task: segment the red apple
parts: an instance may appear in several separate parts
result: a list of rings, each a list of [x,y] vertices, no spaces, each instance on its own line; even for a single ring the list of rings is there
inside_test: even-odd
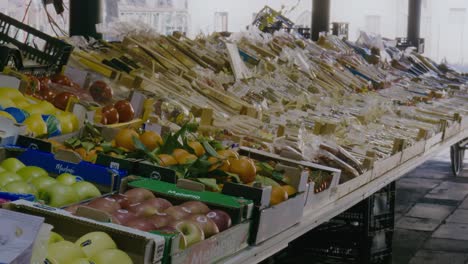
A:
[[[122,194],[118,193],[120,194],[115,194],[109,197],[114,199],[120,204],[121,208],[127,208],[130,204],[128,197],[126,195]]]
[[[160,228],[154,229],[162,233],[167,234],[179,233],[180,232],[173,227],[167,226],[165,226]]]
[[[173,206],[168,200],[161,198],[151,198],[151,199],[144,201],[143,204],[148,204],[155,208],[160,212],[162,212],[168,208]]]
[[[201,214],[196,214],[198,215],[192,215],[187,218],[187,220],[191,220],[195,222],[202,229],[204,233],[206,238],[208,238],[220,232],[215,222],[213,221],[205,215]]]
[[[137,218],[126,223],[125,226],[137,229],[143,231],[150,231],[155,229],[155,228],[152,222],[145,218]]]
[[[137,204],[133,204],[127,207],[127,210],[131,211],[133,213],[138,216],[144,216],[144,217],[153,215],[157,213],[158,211],[158,209],[154,207],[150,204],[146,203],[135,203]]]
[[[205,215],[209,218],[217,225],[220,232],[221,232],[229,228],[232,224],[231,217],[225,212],[221,210],[213,210],[209,212]]]
[[[189,201],[182,204],[180,205],[188,209],[194,214],[205,214],[209,212],[210,210],[208,206],[202,202],[198,201]]]
[[[132,212],[129,211],[124,209],[120,209],[111,214],[112,220],[112,222],[115,223],[119,224],[124,225],[130,221],[137,219],[137,215]]]
[[[180,244],[181,242],[180,246],[183,250],[184,249],[196,243],[205,239],[204,233],[202,229],[193,221],[189,220],[178,220],[180,221],[173,222],[170,226],[181,232],[183,239],[181,239]]]
[[[152,222],[154,226],[156,229],[164,227],[168,225],[172,222],[175,221],[173,217],[165,213],[156,213],[156,214],[149,217],[147,219]]]
[[[88,206],[92,208],[107,212],[111,214],[116,211],[120,209],[122,209],[121,208],[118,202],[114,199],[109,197],[104,197],[106,198],[98,198],[89,202]]]
[[[150,191],[146,189],[142,188],[134,188],[136,189],[131,189],[125,192],[124,195],[126,195],[130,203],[130,204],[134,204],[144,202],[142,201],[148,200],[152,198],[155,198],[154,194]]]
[[[180,220],[188,217],[189,215],[190,217],[191,212],[190,210],[184,207],[180,206],[172,206],[165,210],[165,214],[166,213],[171,216],[176,220]]]

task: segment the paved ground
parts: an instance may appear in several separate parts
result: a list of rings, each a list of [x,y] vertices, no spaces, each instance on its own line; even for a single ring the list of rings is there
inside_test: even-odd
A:
[[[393,242],[393,264],[464,264],[468,262],[468,170],[460,177],[452,176],[450,168],[450,158],[447,150],[409,173],[397,182],[395,218],[395,230]]]

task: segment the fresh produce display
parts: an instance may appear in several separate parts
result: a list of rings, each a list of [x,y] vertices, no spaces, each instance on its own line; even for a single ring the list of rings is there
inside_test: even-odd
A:
[[[135,188],[129,190],[122,194],[117,194],[105,197],[97,198],[85,203],[70,206],[67,210],[74,214],[82,206],[92,208],[109,214],[112,222],[144,231],[157,231],[165,233],[175,233],[179,232],[181,235],[181,240],[180,244],[181,248],[185,248],[225,230],[231,226],[232,222],[230,216],[225,212],[221,210],[212,210],[204,203],[197,201],[188,201],[178,205],[174,205],[167,200],[163,198],[156,197],[151,191],[141,188]]]
[[[46,101],[37,99],[32,97],[24,96],[19,90],[12,88],[0,88],[0,116],[6,117],[17,123],[25,125],[28,133],[29,134],[36,137],[51,137],[70,133],[78,130],[80,126],[78,119],[73,113],[63,111],[70,96],[66,95],[62,98],[53,103]]]
[[[116,244],[108,234],[104,232],[92,232],[82,236],[74,242],[65,240],[61,235],[51,231],[49,242],[47,249],[47,256],[45,262],[50,263],[71,263],[75,264],[90,263],[100,264],[109,263],[132,264],[133,262],[128,254],[121,250],[119,250]]]
[[[90,183],[85,181],[79,181],[79,177],[67,173],[59,174],[56,178],[52,177],[42,168],[34,166],[25,166],[22,162],[15,158],[7,158],[0,163],[0,191],[4,192],[35,195],[37,199],[44,201],[45,204],[55,207],[60,207],[88,199],[100,196],[101,194],[97,187]]]

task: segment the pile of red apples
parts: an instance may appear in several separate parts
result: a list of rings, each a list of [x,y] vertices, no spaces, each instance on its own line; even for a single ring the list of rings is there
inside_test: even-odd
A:
[[[211,210],[205,203],[198,201],[188,201],[178,205],[174,205],[166,199],[157,197],[149,190],[142,188],[137,188],[129,190],[122,194],[115,194],[110,196],[97,198],[87,203],[71,206],[66,209],[74,214],[80,206],[85,206],[108,213],[111,216],[112,222],[143,231],[157,231],[165,233],[173,233],[180,232],[182,238],[179,246],[183,249],[225,230],[231,226],[232,222],[230,216],[225,212],[221,210]]]

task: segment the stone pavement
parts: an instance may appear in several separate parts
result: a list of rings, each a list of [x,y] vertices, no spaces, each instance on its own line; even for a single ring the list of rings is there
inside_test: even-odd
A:
[[[461,177],[454,177],[451,172],[449,151],[447,150],[426,162],[397,181],[396,190],[395,223],[395,229],[393,241],[393,264],[463,264],[468,263],[468,170]]]

